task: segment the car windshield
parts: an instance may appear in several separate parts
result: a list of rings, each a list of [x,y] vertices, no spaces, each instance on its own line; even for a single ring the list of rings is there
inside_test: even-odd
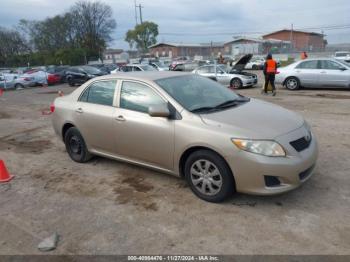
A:
[[[338,52],[337,54],[336,52],[336,57],[341,57],[350,55],[350,52]]]
[[[144,71],[158,71],[156,69],[151,66],[147,65],[140,65],[142,66],[138,66]]]
[[[90,66],[83,66],[82,68],[86,73],[91,74],[98,74],[102,72],[98,69],[94,67]]]
[[[162,62],[153,62],[153,64],[157,65],[159,67],[166,67],[164,63]]]
[[[214,108],[225,103],[234,101],[238,101],[243,98],[231,90],[221,85],[214,81],[207,78],[196,75],[184,75],[156,80],[155,82],[171,96],[180,104],[186,109],[190,111],[204,112],[205,110],[201,111],[197,111],[200,109],[209,109]]]
[[[348,63],[344,61],[337,60],[337,62],[341,64],[347,68],[348,70],[350,67],[350,63]]]

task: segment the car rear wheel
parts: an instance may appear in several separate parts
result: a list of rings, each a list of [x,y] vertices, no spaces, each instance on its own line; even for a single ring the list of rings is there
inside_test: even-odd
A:
[[[238,89],[242,87],[243,85],[242,81],[238,78],[233,78],[230,83],[230,86],[235,89]]]
[[[69,86],[74,87],[75,85],[74,81],[73,81],[72,77],[68,77],[67,80],[67,84],[68,82]]]
[[[286,79],[285,84],[286,88],[290,90],[296,90],[300,88],[300,82],[298,78],[294,77],[290,77]]]
[[[92,155],[89,153],[84,140],[78,129],[74,127],[70,127],[66,132],[64,139],[66,149],[69,155],[73,161],[81,163],[84,163],[88,161],[92,158]]]
[[[15,84],[15,88],[18,89],[24,88],[24,85],[20,84],[16,83],[18,84]]]
[[[192,191],[200,198],[209,202],[221,202],[231,196],[235,190],[234,178],[229,168],[224,160],[220,156],[213,152],[208,150],[200,150],[191,154],[188,158],[185,164],[185,177]]]

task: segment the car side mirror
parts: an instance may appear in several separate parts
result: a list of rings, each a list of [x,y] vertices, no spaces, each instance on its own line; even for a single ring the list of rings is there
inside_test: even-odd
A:
[[[153,117],[164,117],[166,118],[170,116],[170,111],[168,107],[168,104],[164,103],[156,105],[154,105],[150,106],[148,110],[149,115]]]

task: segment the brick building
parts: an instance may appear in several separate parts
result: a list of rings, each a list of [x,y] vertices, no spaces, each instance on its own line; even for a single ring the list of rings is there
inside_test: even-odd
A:
[[[167,43],[158,43],[149,47],[150,54],[156,57],[167,57],[171,58],[183,56],[187,56],[191,57],[198,56],[208,57],[212,55],[216,57],[218,53],[223,51],[223,43],[208,43],[194,44],[172,43]]]
[[[292,41],[292,48],[296,51],[324,51],[327,44],[327,42],[324,38],[323,34],[312,32],[307,32],[295,30],[288,30],[286,29],[278,31],[264,35],[263,34],[263,39],[276,39],[286,41]]]

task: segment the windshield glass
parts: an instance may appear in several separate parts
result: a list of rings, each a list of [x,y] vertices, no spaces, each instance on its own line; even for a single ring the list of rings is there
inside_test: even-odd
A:
[[[160,61],[156,62],[152,62],[159,67],[166,67],[164,63]]]
[[[337,62],[341,64],[347,68],[349,69],[350,67],[350,63],[348,63],[344,61],[337,60]]]
[[[83,66],[82,68],[86,73],[91,74],[98,74],[102,72],[98,69],[94,67],[88,66]]]
[[[156,69],[151,66],[147,65],[141,65],[143,66],[138,66],[144,71],[158,71]]]
[[[162,88],[180,104],[187,110],[192,111],[200,108],[209,107],[216,107],[216,106],[231,100],[236,100],[240,98],[236,93],[226,87],[223,86],[214,81],[207,78],[196,75],[186,75],[180,76],[156,80],[155,82]]]
[[[338,52],[337,54],[336,52],[336,57],[339,57],[346,56],[350,55],[350,52]]]

